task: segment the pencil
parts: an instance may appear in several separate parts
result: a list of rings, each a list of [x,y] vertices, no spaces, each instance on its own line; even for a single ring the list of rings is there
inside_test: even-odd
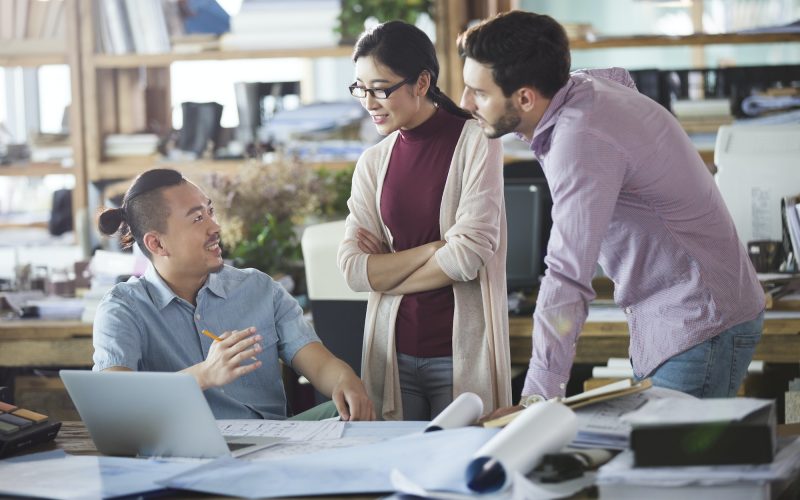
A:
[[[207,330],[202,330],[201,333],[206,336],[214,340],[215,341],[221,341],[224,340],[214,334]],[[250,358],[254,361],[258,361],[258,359],[254,356],[250,356]]]

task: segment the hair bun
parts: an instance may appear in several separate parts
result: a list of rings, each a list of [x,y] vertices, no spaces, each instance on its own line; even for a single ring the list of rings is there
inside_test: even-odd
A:
[[[124,219],[124,212],[122,208],[108,208],[99,214],[98,219],[98,227],[101,232],[106,235],[112,235],[118,231]]]

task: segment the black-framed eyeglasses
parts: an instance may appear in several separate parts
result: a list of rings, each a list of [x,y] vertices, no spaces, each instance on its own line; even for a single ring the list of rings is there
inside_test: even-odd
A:
[[[369,92],[375,99],[386,99],[395,91],[404,85],[413,82],[415,78],[409,78],[385,89],[379,89],[362,87],[355,83],[354,83],[348,87],[352,96],[358,98],[365,98]]]

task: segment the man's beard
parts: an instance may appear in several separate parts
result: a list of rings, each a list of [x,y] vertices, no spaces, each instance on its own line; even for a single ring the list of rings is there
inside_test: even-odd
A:
[[[514,132],[521,122],[521,118],[520,116],[509,99],[506,101],[504,113],[496,122],[490,125],[490,130],[485,132],[486,136],[491,139],[499,138],[509,133]]]
[[[522,120],[522,118],[511,103],[511,98],[506,101],[506,106],[505,113],[496,122],[492,124],[492,132],[486,135],[491,139],[496,139],[512,132],[516,130]]]

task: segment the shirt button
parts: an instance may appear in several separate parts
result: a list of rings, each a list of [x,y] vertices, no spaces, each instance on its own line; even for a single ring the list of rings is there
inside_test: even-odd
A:
[[[200,320],[201,318],[200,314],[196,314],[195,317],[196,320]]]
[[[625,311],[626,314],[631,314],[632,311],[630,307],[626,307],[624,311]]]
[[[559,383],[559,388],[561,389],[565,389],[565,385],[566,387],[565,383],[561,383],[560,385]]]

